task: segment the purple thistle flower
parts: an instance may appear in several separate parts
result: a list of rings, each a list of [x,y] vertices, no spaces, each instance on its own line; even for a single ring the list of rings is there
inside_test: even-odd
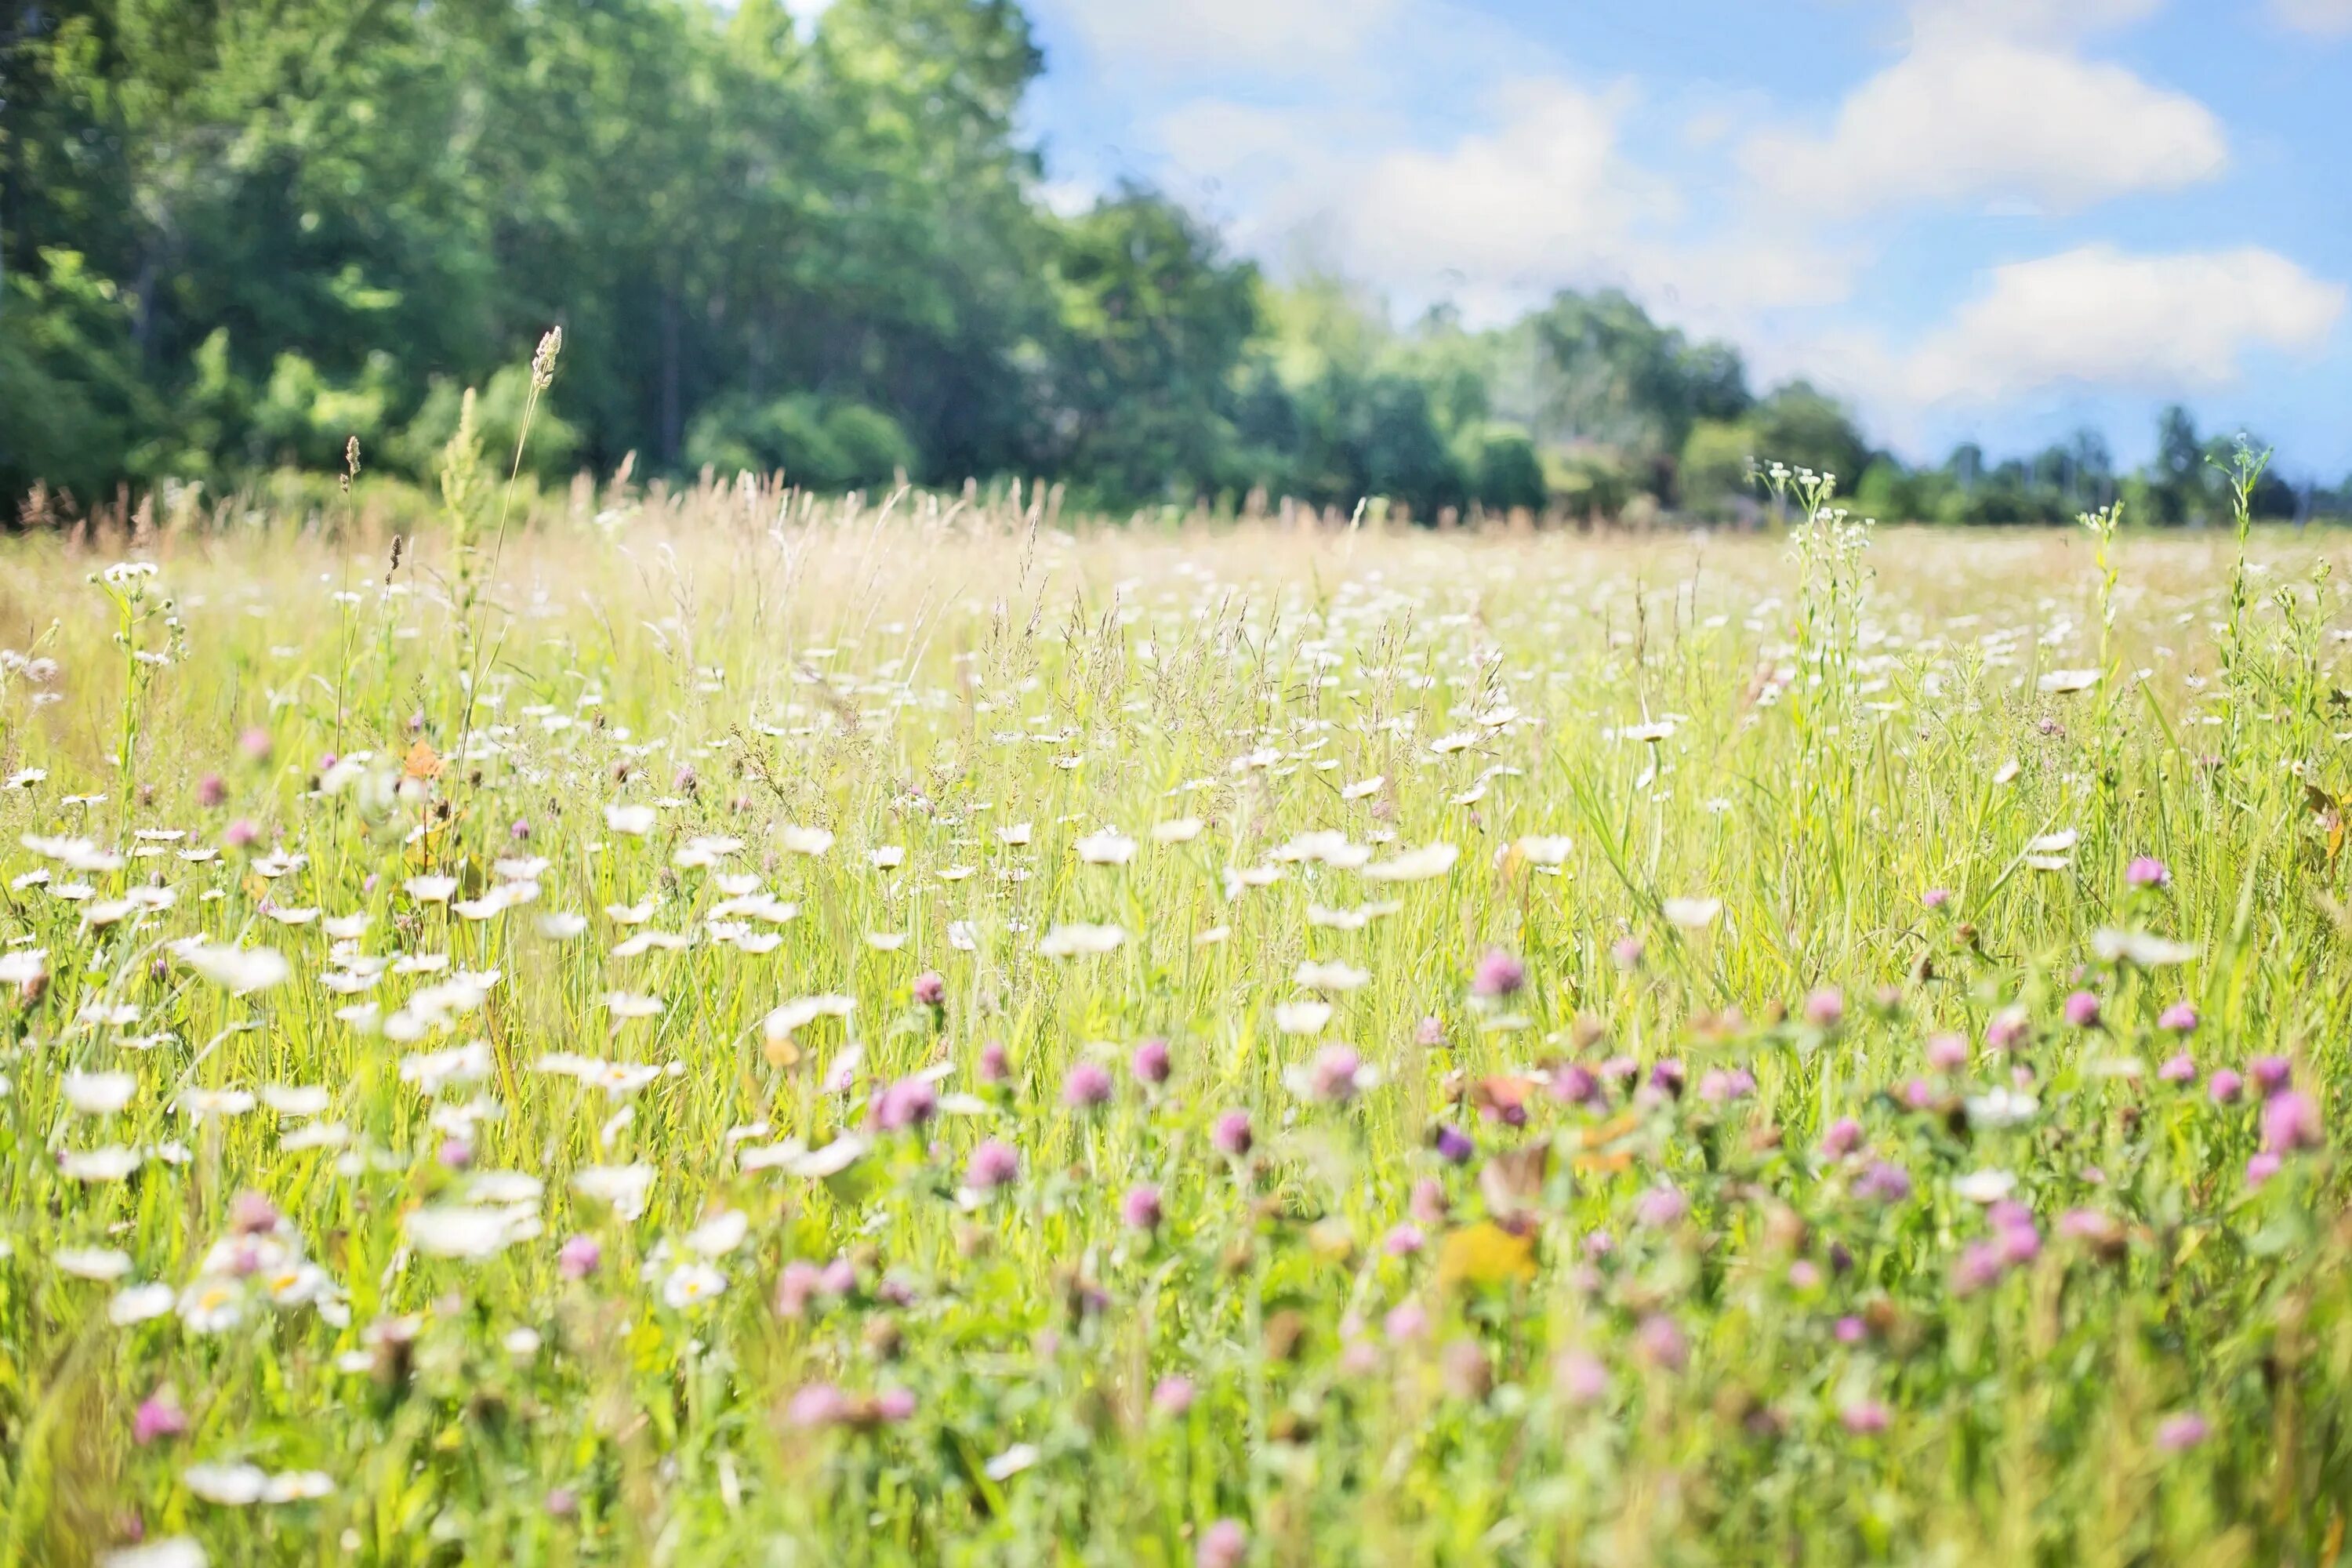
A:
[[[1202,1531],[1195,1553],[1196,1568],[1241,1568],[1248,1552],[1248,1537],[1242,1525],[1232,1519],[1219,1519]]]
[[[806,1428],[821,1428],[845,1420],[851,1413],[851,1401],[837,1386],[824,1382],[804,1386],[793,1394],[785,1408],[785,1421],[791,1426]]]
[[[1706,1103],[1720,1104],[1742,1100],[1753,1095],[1757,1087],[1753,1074],[1744,1067],[1727,1069],[1711,1069],[1703,1075],[1699,1089],[1700,1099]]]
[[[1852,1153],[1861,1146],[1864,1131],[1858,1121],[1847,1116],[1833,1121],[1824,1131],[1821,1144],[1822,1155],[1830,1159],[1841,1159]]]
[[[2158,1076],[2162,1082],[2178,1085],[2189,1085],[2195,1082],[2198,1075],[2194,1059],[2189,1052],[2182,1051],[2170,1058],[2159,1067]]]
[[[1586,1351],[1570,1351],[1562,1353],[1554,1363],[1555,1386],[1563,1398],[1574,1405],[1590,1405],[1606,1397],[1609,1386],[1607,1368],[1600,1360]]]
[[[1422,1225],[1433,1226],[1443,1223],[1447,1217],[1450,1205],[1442,1184],[1431,1177],[1423,1177],[1415,1183],[1409,1197],[1408,1211],[1414,1221]]]
[[[1017,1181],[1020,1169],[1020,1153],[1012,1144],[991,1138],[983,1142],[973,1150],[967,1165],[966,1184],[976,1192],[990,1193]]]
[[[238,818],[229,823],[224,831],[224,840],[231,848],[245,848],[259,838],[259,827],[248,818]]]
[[[2283,1056],[2266,1055],[2253,1059],[2248,1066],[2247,1076],[2265,1098],[2275,1096],[2287,1089],[2292,1082],[2293,1073],[2292,1064]]]
[[[576,1234],[566,1240],[559,1250],[557,1258],[559,1273],[563,1279],[575,1281],[585,1279],[597,1271],[602,1260],[602,1245],[593,1237]]]
[[[945,978],[937,972],[926,972],[916,978],[911,988],[912,999],[919,1005],[935,1008],[943,1006],[948,996]]]
[[[1833,1028],[1843,1020],[1845,1005],[1843,992],[1835,986],[1823,986],[1814,990],[1804,999],[1803,1015],[1808,1023],[1819,1028]]]
[[[978,1058],[977,1075],[982,1083],[1000,1084],[1008,1080],[1012,1075],[1008,1051],[1001,1041],[990,1040],[983,1045]]]
[[[874,1412],[882,1420],[892,1423],[903,1422],[914,1415],[917,1408],[916,1395],[901,1386],[882,1390],[876,1397],[873,1404]]]
[[[1114,1081],[1108,1069],[1092,1060],[1081,1060],[1071,1067],[1065,1079],[1062,1094],[1064,1104],[1075,1109],[1093,1109],[1105,1103],[1113,1096]]]
[[[1667,1228],[1677,1223],[1688,1214],[1690,1205],[1685,1196],[1673,1185],[1661,1184],[1645,1190],[1635,1201],[1636,1222],[1650,1228]]]
[[[246,729],[240,736],[239,749],[248,760],[257,763],[265,762],[270,757],[273,745],[271,737],[267,730],[257,726]]]
[[[1152,1393],[1151,1403],[1159,1413],[1171,1416],[1181,1416],[1189,1411],[1195,1400],[1195,1387],[1189,1379],[1180,1374],[1171,1374],[1159,1381]]]
[[[1886,1161],[1873,1162],[1854,1185],[1854,1192],[1862,1197],[1885,1205],[1892,1205],[1905,1201],[1912,1194],[1913,1180],[1903,1166]]]
[[[1382,1248],[1389,1256],[1401,1258],[1412,1256],[1420,1252],[1425,1244],[1425,1234],[1419,1226],[1409,1223],[1402,1223],[1391,1228],[1383,1240]]]
[[[1172,1057],[1169,1044],[1163,1037],[1146,1038],[1134,1048],[1129,1063],[1132,1075],[1139,1083],[1155,1086],[1166,1083],[1172,1074]]]
[[[207,809],[216,808],[225,804],[227,796],[227,788],[222,776],[216,773],[207,773],[199,782],[197,792],[199,805]]]
[[[1550,1092],[1557,1100],[1566,1104],[1589,1105],[1598,1101],[1601,1093],[1600,1081],[1591,1070],[1580,1064],[1570,1063],[1555,1070],[1550,1080]]]
[[[1389,1342],[1400,1343],[1418,1339],[1425,1332],[1428,1323],[1427,1312],[1416,1302],[1406,1301],[1391,1309],[1383,1318],[1383,1331]]]
[[[1475,1152],[1475,1142],[1465,1131],[1450,1124],[1441,1124],[1434,1132],[1433,1145],[1439,1156],[1449,1163],[1456,1165],[1465,1164]]]
[[[1653,1089],[1676,1099],[1681,1098],[1685,1083],[1685,1074],[1682,1062],[1668,1058],[1654,1064],[1649,1076],[1648,1086]]]
[[[1217,1151],[1230,1157],[1238,1158],[1247,1155],[1255,1144],[1250,1115],[1244,1110],[1235,1110],[1222,1113],[1212,1128],[1211,1142]]]
[[[189,1421],[174,1393],[167,1386],[153,1393],[135,1408],[132,1427],[133,1441],[142,1447],[160,1439],[180,1436],[188,1430]]]
[[[1163,1218],[1161,1195],[1158,1187],[1150,1184],[1140,1184],[1128,1190],[1121,1201],[1121,1215],[1123,1223],[1131,1228],[1146,1231],[1157,1229]]]
[[[1644,945],[1638,937],[1628,935],[1619,939],[1612,947],[1612,960],[1620,970],[1630,973],[1640,969],[1644,956]]]
[[[1334,1044],[1326,1046],[1319,1050],[1310,1065],[1307,1079],[1313,1098],[1328,1102],[1343,1102],[1352,1099],[1359,1090],[1362,1064],[1360,1054],[1350,1047]]]
[[[2208,1090],[2209,1097],[2215,1104],[2225,1105],[2233,1103],[2240,1098],[2244,1081],[2238,1073],[2228,1068],[2215,1070],[2209,1080]]]
[[[2086,990],[2078,990],[2070,994],[2064,1000],[2062,1011],[2065,1020],[2072,1027],[2086,1029],[2097,1026],[2101,1018],[2101,1003],[2096,994]]]
[[[1433,1016],[1423,1017],[1416,1027],[1414,1038],[1417,1045],[1424,1048],[1436,1048],[1444,1045],[1446,1037],[1445,1026],[1442,1018]]]
[[[1864,1320],[1858,1316],[1847,1314],[1837,1319],[1832,1329],[1833,1336],[1840,1343],[1851,1346],[1862,1342],[1867,1336],[1867,1327]]]
[[[1952,1287],[1956,1294],[1964,1296],[1976,1293],[1997,1283],[2004,1271],[2004,1264],[1999,1248],[1991,1243],[1979,1242],[1965,1247],[1953,1267]]]
[[[1847,1404],[1840,1412],[1841,1424],[1851,1433],[1857,1435],[1873,1435],[1883,1433],[1889,1424],[1889,1413],[1885,1405],[1874,1400],[1863,1399]]]
[[[2273,1094],[2263,1107],[2261,1134],[2263,1149],[2276,1154],[2319,1148],[2324,1144],[2325,1132],[2318,1106],[2308,1095],[2290,1089]]]
[[[2193,1032],[2200,1023],[2200,1014],[2191,1004],[2184,1000],[2173,1004],[2163,1010],[2158,1019],[2158,1028],[2182,1034]]]
[[[2169,869],[2163,861],[2153,857],[2142,855],[2134,858],[2126,868],[2126,879],[2128,885],[2136,889],[2155,889],[2168,886],[2170,879]]]
[[[1474,994],[1489,999],[1507,998],[1523,989],[1528,978],[1525,965],[1516,957],[1499,948],[1488,950],[1478,962],[1474,971],[1471,987]]]
[[[2246,1177],[2250,1186],[2260,1186],[2278,1173],[2284,1163],[2277,1153],[2265,1151],[2250,1157],[2246,1168]]]
[[[1642,1320],[1635,1333],[1635,1345],[1643,1359],[1654,1367],[1667,1371],[1680,1371],[1686,1365],[1689,1352],[1688,1342],[1681,1328],[1674,1320],[1661,1313],[1652,1313]]]
[[[2013,1051],[2022,1047],[2031,1033],[2030,1017],[2021,1006],[2012,1006],[1996,1013],[1987,1025],[1985,1042],[1988,1050],[1999,1052]]]
[[[929,1121],[937,1112],[938,1098],[935,1087],[929,1079],[917,1075],[900,1079],[887,1086],[876,1099],[874,1109],[875,1122],[883,1131],[897,1131],[917,1128]]]
[[[1943,909],[1952,897],[1951,889],[1938,887],[1927,889],[1922,896],[1922,902],[1925,907],[1932,910]]]
[[[2158,1427],[2155,1439],[2158,1448],[2168,1454],[2181,1453],[2204,1442],[2210,1433],[2210,1426],[2207,1418],[2196,1412],[2183,1412],[2166,1418]]]

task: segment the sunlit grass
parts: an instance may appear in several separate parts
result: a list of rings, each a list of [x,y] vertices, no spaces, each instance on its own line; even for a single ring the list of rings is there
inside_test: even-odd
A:
[[[620,489],[548,502],[488,549],[278,523],[0,553],[7,949],[0,958],[0,1563],[69,1563],[133,1542],[220,1562],[2327,1562],[2352,1481],[2352,1296],[2337,1128],[2347,1060],[2336,539],[2208,537],[2097,536],[1811,531],[1801,539],[1103,530],[1072,535],[1003,503],[818,506],[746,488],[651,499]]]

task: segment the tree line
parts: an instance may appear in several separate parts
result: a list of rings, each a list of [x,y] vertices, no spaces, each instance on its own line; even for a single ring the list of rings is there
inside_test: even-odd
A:
[[[1754,456],[1832,470],[1877,515],[1981,523],[2063,518],[2134,490],[2143,517],[2187,522],[2218,507],[2204,443],[2180,410],[2167,415],[2158,462],[2121,476],[2095,434],[2006,463],[1964,447],[1940,468],[1911,468],[1868,446],[1848,411],[1802,381],[1755,393],[1737,351],[1661,326],[1622,292],[1564,293],[1506,328],[1474,331],[1444,308],[1400,327],[1381,302],[1331,277],[1274,283],[1182,206],[1145,187],[1120,188],[1073,216],[1053,210],[1017,110],[1044,60],[1016,0],[837,0],[812,29],[765,0],[21,0],[0,30],[0,491],[91,497],[174,479],[222,492],[275,468],[336,468],[354,437],[373,470],[424,478],[453,435],[469,386],[483,443],[511,448],[530,385],[520,357],[551,322],[567,330],[562,375],[534,424],[527,463],[547,477],[635,459],[641,472],[775,471],[814,489],[1014,476],[1050,479],[1089,507],[1243,506],[1277,497],[1339,508],[1375,495],[1424,521],[1474,510],[1613,518],[1666,510],[1726,516],[1749,504]],[[2272,484],[2261,499],[2273,513],[2336,503]]]

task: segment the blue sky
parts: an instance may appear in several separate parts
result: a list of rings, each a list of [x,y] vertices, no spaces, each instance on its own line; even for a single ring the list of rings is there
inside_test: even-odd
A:
[[[2247,430],[2276,445],[2290,473],[2334,481],[2352,471],[2352,0],[1028,0],[1049,65],[1028,111],[1059,200],[1080,201],[1128,176],[1161,185],[1219,223],[1236,247],[1276,269],[1326,266],[1377,288],[1399,314],[1449,298],[1477,321],[1499,321],[1561,287],[1622,286],[1665,320],[1741,345],[1760,384],[1803,372],[1853,401],[1873,437],[1913,458],[1938,458],[1960,438],[2011,452],[2098,426],[2126,463],[2145,456],[2161,404],[2186,400],[2209,430]]]

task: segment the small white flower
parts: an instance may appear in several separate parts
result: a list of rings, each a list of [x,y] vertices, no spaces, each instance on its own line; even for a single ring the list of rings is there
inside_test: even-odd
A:
[[[1970,1202],[1989,1205],[2008,1196],[2018,1184],[2014,1173],[2000,1169],[1983,1169],[1954,1180],[1953,1189],[1958,1195]]]
[[[632,837],[643,837],[650,833],[656,822],[656,812],[653,806],[645,805],[611,805],[604,807],[604,817],[610,831]]]
[[[128,1254],[114,1248],[72,1248],[58,1250],[51,1255],[53,1262],[61,1272],[81,1279],[100,1281],[111,1281],[126,1277],[133,1265]]]
[[[700,1223],[682,1239],[688,1248],[706,1258],[716,1258],[725,1257],[739,1248],[749,1235],[749,1218],[740,1210],[729,1210]]]
[[[182,1473],[182,1480],[192,1493],[205,1500],[225,1506],[246,1507],[262,1500],[269,1478],[259,1468],[249,1464],[191,1466]]]
[[[783,848],[789,852],[812,858],[822,857],[829,850],[835,839],[831,832],[822,828],[787,826],[780,832],[780,841]]]
[[[70,1107],[79,1114],[95,1117],[110,1116],[121,1111],[136,1093],[137,1079],[128,1072],[94,1072],[68,1071],[60,1080],[60,1091]]]
[[[457,889],[457,881],[455,877],[444,875],[424,875],[407,879],[405,889],[414,900],[424,903],[446,903]]]
[[[728,1283],[726,1275],[706,1263],[692,1262],[681,1264],[669,1274],[663,1286],[663,1300],[673,1310],[683,1310],[704,1304],[724,1291]]]
[[[128,1326],[163,1317],[173,1310],[177,1293],[168,1283],[152,1282],[122,1288],[110,1301],[109,1321],[118,1326]]]
[[[1713,924],[1722,912],[1721,900],[1707,898],[1676,898],[1664,900],[1662,910],[1669,922],[1681,929],[1689,930],[1704,929]]]
[[[1311,1036],[1319,1034],[1329,1021],[1334,1010],[1330,1004],[1316,1000],[1301,999],[1278,1004],[1274,1009],[1274,1020],[1276,1030],[1286,1035]]]
[[[1118,925],[1073,923],[1054,926],[1039,942],[1037,951],[1044,956],[1056,958],[1105,954],[1116,950],[1125,942],[1126,934]]]
[[[1459,852],[1452,844],[1437,843],[1399,855],[1390,859],[1365,867],[1362,873],[1367,879],[1383,882],[1403,882],[1425,880],[1444,876],[1454,865]]]
[[[1123,866],[1131,861],[1138,848],[1137,841],[1113,829],[1106,829],[1076,841],[1074,847],[1080,860],[1087,864],[1102,866]]]
[[[1327,993],[1343,993],[1359,989],[1371,979],[1370,971],[1351,966],[1343,961],[1318,963],[1311,961],[1302,961],[1294,975],[1295,983],[1303,989]]]

